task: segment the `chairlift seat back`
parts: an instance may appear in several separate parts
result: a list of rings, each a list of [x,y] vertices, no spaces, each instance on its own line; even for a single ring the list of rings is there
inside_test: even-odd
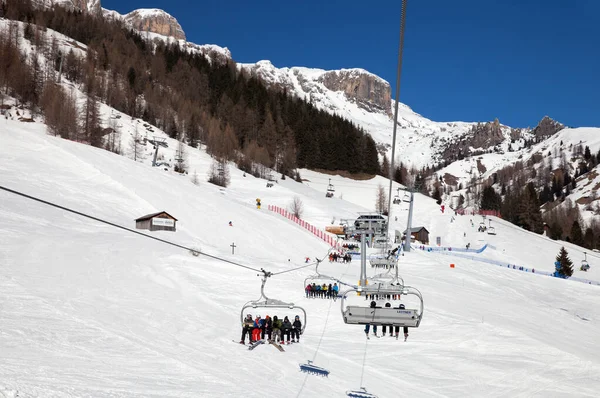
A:
[[[397,326],[418,327],[420,320],[417,310],[413,309],[381,308],[373,308],[357,306],[348,306],[343,314],[345,323],[352,324],[390,325]]]

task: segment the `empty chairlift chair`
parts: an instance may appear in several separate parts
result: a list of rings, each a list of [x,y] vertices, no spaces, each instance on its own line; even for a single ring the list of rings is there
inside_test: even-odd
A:
[[[355,390],[347,391],[346,394],[348,397],[359,398],[379,398],[375,395],[367,392],[366,388],[362,387],[361,386],[360,390]]]
[[[303,372],[320,376],[327,377],[331,373],[327,370],[321,367],[314,365],[313,365],[311,360],[308,360],[306,364],[300,364],[300,370]]]

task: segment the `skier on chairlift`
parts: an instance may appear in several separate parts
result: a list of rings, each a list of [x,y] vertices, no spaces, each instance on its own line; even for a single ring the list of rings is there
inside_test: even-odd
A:
[[[247,314],[242,325],[243,330],[242,331],[242,336],[240,342],[240,344],[245,344],[245,337],[248,333],[248,337],[249,343],[252,343],[252,332],[254,328],[254,321],[251,314]]]
[[[291,341],[292,343],[297,342],[299,343],[300,332],[302,328],[302,324],[298,315],[296,315],[294,321],[292,325],[291,336]]]
[[[369,338],[369,333],[371,325],[372,324],[366,324],[364,331],[367,338],[368,340]],[[373,325],[373,335],[377,337],[377,325]],[[377,308],[376,305],[376,301],[371,301],[370,306],[370,308]]]

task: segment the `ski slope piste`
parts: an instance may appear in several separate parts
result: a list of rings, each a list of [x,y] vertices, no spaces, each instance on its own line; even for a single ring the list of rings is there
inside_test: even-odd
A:
[[[363,182],[335,176],[336,196],[328,199],[324,194],[328,179],[313,171],[301,170],[303,185],[288,178],[267,189],[263,180],[244,175],[230,163],[231,185],[224,189],[205,182],[213,160],[201,149],[188,150],[189,176],[150,166],[148,158],[138,162],[110,152],[47,135],[42,123],[21,123],[0,117],[0,185],[133,230],[136,217],[164,210],[178,219],[176,231],[141,232],[203,253],[195,257],[190,251],[14,194],[0,189],[0,396],[17,397],[287,397],[324,395],[343,396],[348,391],[366,391],[379,397],[458,397],[471,396],[596,397],[600,386],[600,292],[597,286],[483,265],[477,261],[413,250],[399,257],[399,271],[404,281],[422,292],[426,314],[406,342],[387,337],[365,339],[364,326],[345,324],[338,304],[326,299],[305,297],[303,281],[316,270],[304,258],[324,258],[331,247],[296,224],[265,209],[269,204],[287,209],[292,198],[298,196],[304,204],[303,220],[320,228],[371,210],[381,176]],[[413,225],[423,225],[450,247],[494,245],[480,256],[550,272],[559,248],[564,244],[576,264],[584,258],[571,246],[497,224],[497,235],[482,242],[465,215],[451,223],[432,200],[416,194]],[[265,296],[303,307],[308,317],[300,343],[285,345],[285,353],[263,344],[251,351],[236,342],[241,335],[240,312],[245,302],[260,298],[260,268],[273,273],[265,287]],[[360,276],[359,262],[341,263],[322,262],[318,271],[355,286]],[[300,365],[315,357],[314,364],[329,371],[328,378],[301,373]],[[123,116],[123,149],[137,123]],[[391,210],[399,216],[390,220],[390,228],[401,230],[406,224],[406,212]],[[598,279],[598,258],[588,254],[590,279]],[[175,154],[176,142],[167,138],[168,148],[161,149],[167,159]],[[279,309],[264,315],[299,315]],[[259,211],[253,203],[260,197],[265,205]],[[351,296],[357,305],[364,305],[363,297]],[[192,180],[194,170],[201,177],[196,185]],[[367,278],[381,271],[367,268]]]

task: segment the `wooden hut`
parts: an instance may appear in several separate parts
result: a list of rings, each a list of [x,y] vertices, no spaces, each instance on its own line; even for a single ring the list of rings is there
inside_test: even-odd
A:
[[[176,225],[177,219],[164,211],[160,212],[146,215],[136,219],[136,229],[147,229],[151,231],[163,230],[166,231],[176,231]]]
[[[424,227],[413,227],[415,228],[411,228],[411,235],[415,240],[420,242],[424,244],[429,244],[429,231]],[[404,237],[405,236],[407,231],[405,230],[403,233]]]

